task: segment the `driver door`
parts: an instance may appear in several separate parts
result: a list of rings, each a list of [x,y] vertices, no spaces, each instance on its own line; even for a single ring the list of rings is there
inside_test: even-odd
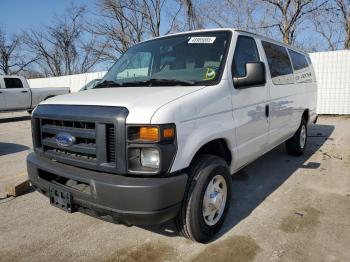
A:
[[[249,86],[242,88],[237,88],[233,87],[232,97],[233,113],[233,117],[236,124],[236,138],[238,158],[237,161],[237,168],[238,168],[252,161],[266,151],[268,146],[269,116],[268,118],[269,102],[269,94],[268,85],[266,84],[260,86]],[[242,77],[246,76],[246,70],[245,65],[250,62],[256,62],[261,61],[261,54],[260,56],[256,40],[252,37],[244,35],[238,35],[232,65],[232,77]]]

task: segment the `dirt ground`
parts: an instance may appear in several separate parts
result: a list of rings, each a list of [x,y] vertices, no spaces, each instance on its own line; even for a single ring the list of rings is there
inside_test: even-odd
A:
[[[171,222],[159,226],[145,227],[128,227],[107,222],[79,213],[68,214],[50,205],[47,198],[32,190],[17,198],[0,198],[0,261],[190,261],[349,261],[350,253],[350,117],[323,117],[319,118],[318,124],[309,128],[308,147],[305,156],[296,158],[287,155],[283,144],[257,160],[233,176],[232,203],[226,222],[217,239],[207,245],[194,243],[177,235]],[[0,192],[5,183],[17,176],[25,175],[25,158],[32,146],[29,116],[25,113],[0,114]]]

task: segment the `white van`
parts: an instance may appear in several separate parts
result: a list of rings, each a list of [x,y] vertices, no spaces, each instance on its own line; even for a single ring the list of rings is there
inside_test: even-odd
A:
[[[252,33],[231,29],[186,32],[166,36],[139,43],[126,51],[94,89],[50,99],[40,104],[33,112],[32,119],[34,152],[27,157],[28,173],[33,186],[50,198],[50,203],[71,213],[76,210],[112,218],[118,222],[131,225],[160,223],[175,218],[178,229],[184,236],[199,242],[209,241],[218,231],[223,223],[231,202],[231,175],[282,142],[286,142],[287,153],[298,156],[303,153],[306,146],[308,125],[316,120],[316,82],[312,64],[307,54],[297,49]]]

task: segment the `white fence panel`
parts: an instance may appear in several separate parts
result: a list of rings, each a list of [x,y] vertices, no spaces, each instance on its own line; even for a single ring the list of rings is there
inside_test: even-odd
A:
[[[350,114],[350,50],[341,50],[339,51],[335,51],[312,53],[310,55],[315,71],[318,87],[317,114]]]
[[[50,87],[70,87],[71,91],[72,92],[76,92],[86,84],[92,80],[98,78],[102,78],[106,72],[104,70],[103,72],[99,72],[80,74],[64,76],[54,77],[45,78],[29,79],[28,81],[31,88]]]

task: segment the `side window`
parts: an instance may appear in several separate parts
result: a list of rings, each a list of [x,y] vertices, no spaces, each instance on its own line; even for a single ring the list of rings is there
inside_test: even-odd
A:
[[[308,67],[308,63],[305,56],[304,55],[294,51],[290,49],[288,49],[293,66],[294,70],[300,70]]]
[[[234,77],[244,77],[246,74],[246,70],[245,65],[250,62],[255,62],[260,61],[258,51],[255,40],[253,38],[245,36],[238,36],[235,50],[233,60],[232,69],[232,73]]]
[[[266,41],[261,41],[267,58],[270,71],[273,84],[287,84],[294,83],[292,66],[287,52],[286,48]]]
[[[22,81],[18,78],[6,78],[5,76],[4,80],[6,89],[7,88],[23,88],[23,86]]]
[[[290,49],[288,49],[289,54],[293,65],[294,70],[294,74],[296,82],[297,83],[305,83],[312,82],[313,80],[311,71],[308,62],[307,57],[306,57],[302,54],[294,51]]]

